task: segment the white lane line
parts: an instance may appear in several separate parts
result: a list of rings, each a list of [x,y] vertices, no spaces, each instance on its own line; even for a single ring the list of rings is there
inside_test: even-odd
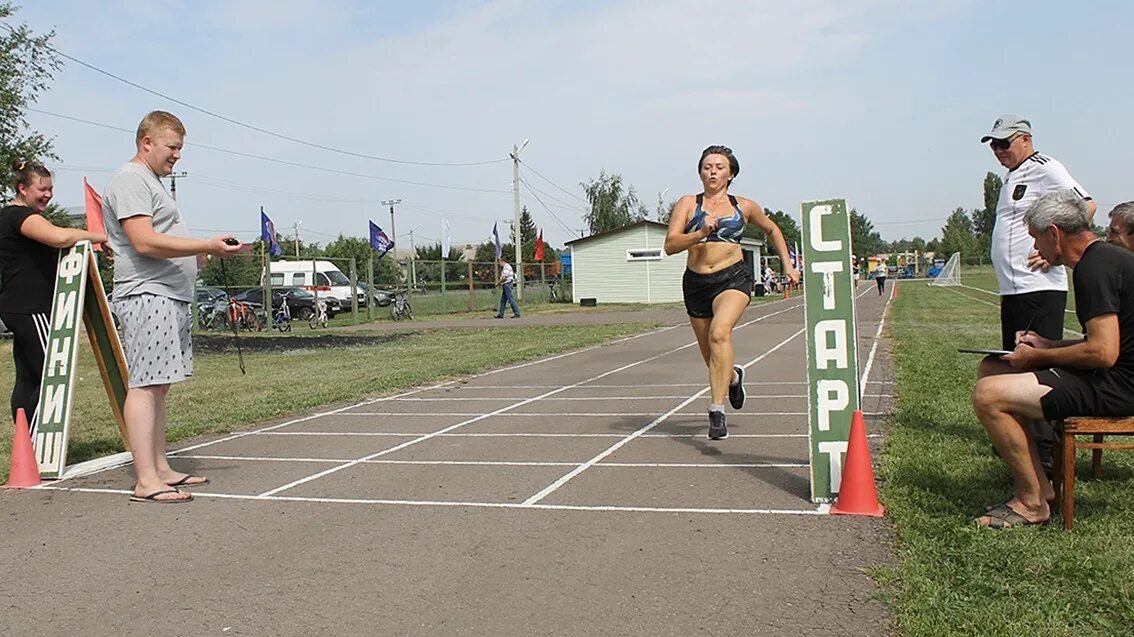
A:
[[[884,326],[887,312],[890,306],[892,295],[885,302],[878,325],[863,373],[861,377],[862,383],[859,389],[860,394],[864,388],[866,382],[868,382],[881,334]],[[865,397],[864,395],[860,395],[860,401]],[[897,286],[892,286],[892,292]]]
[[[645,383],[641,384],[596,384],[588,385],[587,389],[599,388],[612,389],[670,388],[684,387],[689,388],[698,388],[703,387],[704,383],[670,383],[654,384]],[[489,389],[550,389],[558,387],[558,385],[500,385],[498,386],[461,386],[462,390]],[[759,381],[759,385],[805,385],[806,381]]]
[[[633,362],[574,383],[499,409],[489,413],[485,413],[450,426],[438,431],[425,434],[415,439],[338,466],[328,469],[270,490],[260,494],[264,496],[272,496],[281,492],[351,467],[361,462],[383,456],[470,424],[497,415],[570,389],[662,358],[671,354],[698,345],[695,341],[634,362]],[[796,306],[764,315],[746,323],[748,325],[793,310]]]
[[[579,463],[572,461],[495,461],[453,460],[410,460],[376,459],[367,461],[360,464],[385,465],[458,466],[548,467],[574,467]],[[605,462],[596,464],[595,467],[631,468],[718,468],[722,467],[745,468],[794,468],[807,467],[807,463],[675,463],[653,462]],[[273,457],[255,456],[191,455],[184,458],[200,460],[292,463],[327,463],[350,462],[350,459]]]
[[[943,287],[947,290],[964,298],[979,302],[990,306],[999,310],[999,304],[965,294],[949,287]],[[978,291],[993,295],[999,297],[998,293],[971,286],[963,285],[962,283],[961,287]],[[1064,334],[1070,334],[1079,337],[1084,337],[1083,333],[1070,328],[1064,327]],[[1064,313],[1074,315],[1073,311],[1065,309]]]
[[[688,395],[651,395],[647,396],[600,396],[596,397],[570,396],[555,396],[542,399],[546,401],[563,401],[574,402],[597,401],[622,401],[676,399],[684,399]],[[425,398],[398,398],[395,402],[462,402],[485,401],[511,401],[524,400],[528,398],[523,396],[515,397],[447,397]],[[758,395],[754,393],[749,393],[753,398],[764,399],[805,398],[808,396],[801,394],[774,394]]]
[[[379,505],[398,505],[461,508],[516,509],[559,511],[631,513],[655,513],[777,515],[828,516],[829,505],[823,504],[811,509],[731,508],[662,507],[619,506],[611,505],[570,505],[542,504],[528,505],[517,503],[378,499],[248,495],[213,493],[195,491],[193,497],[278,502]],[[43,489],[76,492],[127,495],[133,493],[127,490],[61,487],[49,486]]]
[[[496,414],[496,417],[601,417],[636,416],[650,419],[656,415],[639,412],[509,412]],[[358,412],[346,414],[337,414],[341,416],[368,417],[380,416],[413,417],[466,417],[479,416],[482,412],[435,412],[421,413],[399,412]],[[788,416],[807,415],[807,412],[786,411],[782,412],[746,412],[736,412],[737,417],[752,416]],[[689,413],[701,413],[699,412],[685,412]]]
[[[444,433],[434,436],[440,438],[521,438],[525,437],[544,438],[624,438],[626,433],[618,433],[520,432],[462,432],[460,433]],[[266,432],[261,436],[338,437],[414,437],[423,435],[421,432]],[[729,438],[806,438],[808,434],[768,433],[756,434],[730,434]],[[692,438],[705,435],[703,432],[699,434],[690,434],[652,433],[639,436],[645,438]]]
[[[646,433],[683,408],[707,392],[709,388],[705,387],[694,394],[673,409],[616,443],[538,492],[523,502],[526,507],[537,503],[589,468],[615,452],[636,438]],[[751,366],[779,349],[803,333],[805,329],[801,329],[782,341],[763,354],[748,363],[744,367]]]

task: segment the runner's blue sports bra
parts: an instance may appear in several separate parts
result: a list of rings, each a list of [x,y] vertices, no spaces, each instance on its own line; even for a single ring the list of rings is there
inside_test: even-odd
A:
[[[745,223],[743,215],[735,196],[729,195],[729,200],[735,211],[731,217],[721,219],[716,230],[702,241],[710,242],[724,242],[739,243],[742,237]],[[685,232],[689,233],[702,228],[707,215],[702,206],[704,193],[696,195],[696,209],[693,217],[686,226]]]

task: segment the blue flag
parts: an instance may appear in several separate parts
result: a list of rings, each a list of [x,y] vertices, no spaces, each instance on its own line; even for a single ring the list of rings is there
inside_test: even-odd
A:
[[[494,238],[495,252],[495,257],[498,261],[502,256],[502,248],[497,228],[497,223],[494,223],[492,234]]]
[[[394,243],[386,234],[386,233],[371,220],[369,226],[370,242],[372,249],[378,252],[378,258],[380,259],[393,248]]]
[[[265,213],[261,210],[261,220],[262,232],[261,239],[268,247],[268,254],[273,257],[282,255],[282,248],[277,242],[274,224]]]

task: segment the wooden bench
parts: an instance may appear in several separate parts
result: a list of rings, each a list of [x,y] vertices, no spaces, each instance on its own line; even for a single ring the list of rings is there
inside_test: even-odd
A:
[[[1134,436],[1134,417],[1116,418],[1082,417],[1073,417],[1065,419],[1059,426],[1063,433],[1061,442],[1057,437],[1053,462],[1053,484],[1057,501],[1062,497],[1061,504],[1065,531],[1073,528],[1074,508],[1075,461],[1077,449],[1092,449],[1091,476],[1096,480],[1100,478],[1102,449],[1134,450],[1134,443],[1104,443],[1104,436]],[[1076,436],[1093,435],[1092,442],[1078,441]]]

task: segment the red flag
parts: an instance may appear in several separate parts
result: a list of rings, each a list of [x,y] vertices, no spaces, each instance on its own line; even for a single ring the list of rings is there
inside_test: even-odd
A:
[[[535,244],[534,260],[538,261],[542,261],[544,256],[544,244],[542,236],[542,229],[540,231]]]
[[[87,230],[90,232],[105,235],[105,229],[102,212],[102,202],[101,197],[90,185],[84,177],[85,202]],[[101,251],[101,244],[93,244],[94,251]]]

